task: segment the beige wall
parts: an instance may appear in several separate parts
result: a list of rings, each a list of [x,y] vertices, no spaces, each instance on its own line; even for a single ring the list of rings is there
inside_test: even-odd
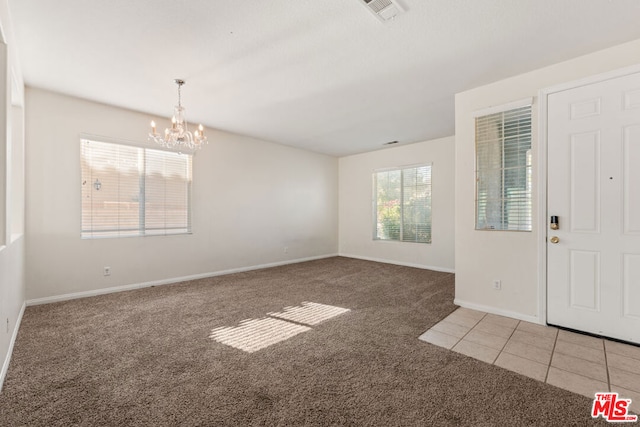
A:
[[[538,209],[540,205],[538,193],[540,189],[538,119],[539,99],[535,100],[533,111],[533,210],[533,232],[474,231],[475,197],[474,121],[472,112],[530,97],[537,97],[539,90],[605,72],[640,63],[640,40],[631,42],[464,92],[456,95],[456,145],[455,154],[456,176],[455,252],[456,264],[456,304],[533,321],[544,322],[542,311],[544,307],[540,297],[540,283],[544,283],[544,274],[539,267],[539,249],[546,229],[540,230]],[[502,280],[502,291],[492,290],[492,280]]]
[[[79,134],[84,133],[146,143],[146,136],[151,116],[28,87],[26,93],[27,183],[27,299],[32,300],[77,293],[100,292],[107,288],[173,280],[337,254],[338,162],[335,158],[228,133],[208,130],[210,143],[193,157],[193,235],[139,237],[80,240],[80,183]],[[111,266],[111,276],[103,277],[104,266]]]
[[[340,158],[339,165],[340,182],[339,215],[339,238],[341,255],[446,271],[454,271],[454,151],[455,145],[453,136],[435,140],[401,146]],[[381,241],[373,240],[373,204],[372,173],[376,169],[393,167],[432,162],[432,244],[424,244]]]

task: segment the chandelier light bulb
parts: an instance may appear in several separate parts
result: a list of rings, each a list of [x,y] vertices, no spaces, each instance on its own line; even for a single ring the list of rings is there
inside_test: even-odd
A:
[[[151,121],[151,132],[148,136],[148,140],[158,143],[164,147],[174,149],[195,151],[208,142],[207,138],[204,134],[204,129],[201,123],[193,134],[188,129],[187,123],[184,113],[185,109],[181,104],[181,86],[186,83],[180,79],[175,79],[175,82],[178,86],[178,104],[174,109],[174,114],[171,119],[171,128],[166,128],[163,137],[157,134],[155,121]]]

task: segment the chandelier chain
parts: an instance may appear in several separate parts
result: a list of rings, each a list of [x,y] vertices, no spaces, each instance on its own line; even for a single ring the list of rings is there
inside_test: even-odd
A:
[[[178,86],[178,107],[181,107],[181,88],[184,83],[184,81],[180,80],[176,80],[176,82]]]

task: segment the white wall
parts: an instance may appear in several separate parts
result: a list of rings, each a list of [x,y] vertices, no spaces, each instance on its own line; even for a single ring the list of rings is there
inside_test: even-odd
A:
[[[381,261],[451,272],[455,268],[454,258],[454,136],[402,146],[340,158],[339,163],[340,182],[339,187],[339,229],[340,255]],[[425,244],[394,242],[373,240],[373,191],[372,173],[376,169],[416,164],[432,162],[432,244]]]
[[[0,391],[7,371],[11,356],[11,351],[18,330],[25,299],[25,244],[23,223],[24,205],[24,169],[21,163],[21,154],[24,142],[23,132],[21,128],[23,95],[22,88],[22,77],[14,48],[13,37],[7,2],[3,0],[0,4],[0,84],[0,300]]]
[[[634,64],[640,63],[640,40],[631,42],[464,92],[456,95],[456,147],[455,154],[456,176],[456,236],[455,241],[456,273],[456,304],[543,323],[539,290],[539,283],[543,283],[544,277],[539,268],[539,249],[546,229],[540,230],[538,213],[540,181],[539,167],[538,114],[539,99],[535,102],[533,110],[533,139],[532,143],[533,161],[533,232],[474,231],[475,197],[475,160],[473,112],[528,97],[537,97],[539,90]],[[491,288],[494,279],[502,279],[502,291],[496,291]]]
[[[9,365],[11,352],[18,330],[25,302],[25,257],[24,237],[20,236],[4,247],[0,247],[0,391]]]
[[[210,144],[195,155],[193,163],[193,235],[138,237],[85,240],[80,239],[80,181],[79,134],[84,133],[145,142],[151,116],[32,88],[26,88],[27,228],[27,298],[31,300],[76,293],[97,292],[106,288],[182,278],[337,254],[338,162],[335,158],[219,131],[207,130]],[[111,276],[103,277],[104,266],[111,266]]]

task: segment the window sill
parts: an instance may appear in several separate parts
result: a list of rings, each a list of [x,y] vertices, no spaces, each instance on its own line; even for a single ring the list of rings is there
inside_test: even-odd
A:
[[[431,242],[425,242],[405,241],[386,239],[373,239],[373,242],[380,242],[384,244],[392,243],[405,244],[424,244],[429,245],[433,243]]]

